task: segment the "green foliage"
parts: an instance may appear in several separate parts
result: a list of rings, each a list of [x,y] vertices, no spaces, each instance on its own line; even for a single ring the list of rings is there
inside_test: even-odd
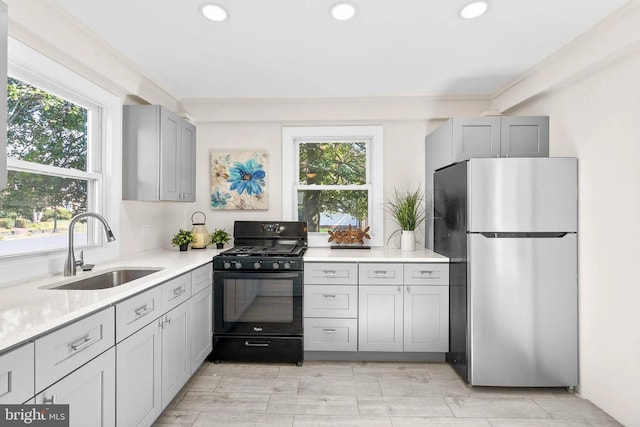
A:
[[[64,208],[57,208],[57,220],[69,220],[73,217],[72,213],[68,210]],[[44,210],[41,221],[48,221],[53,220],[56,210],[55,208],[48,208]]]
[[[424,194],[420,185],[415,191],[399,192],[395,188],[393,197],[387,200],[385,206],[387,210],[393,217],[401,229],[394,232],[392,236],[402,230],[416,230],[426,218],[424,204]]]
[[[228,242],[229,242],[230,238],[229,232],[228,234],[225,229],[215,229],[213,233],[210,234],[210,241],[213,245],[213,243],[218,244],[224,244]]]
[[[367,164],[366,151],[366,142],[319,142],[299,144],[300,170],[299,183],[306,185],[359,185],[366,184],[366,168]],[[302,218],[308,222],[309,231],[319,231],[320,213],[345,213],[353,216],[359,221],[365,220],[368,212],[368,195],[366,191],[343,190],[308,190],[300,192],[299,199],[303,202],[304,210],[300,212]]]
[[[0,228],[9,229],[10,229],[14,228],[15,224],[15,223],[14,219],[10,218],[0,218]]]
[[[15,227],[18,228],[28,228],[31,226],[32,222],[31,220],[23,218],[16,218],[15,221]]]
[[[11,157],[30,162],[64,168],[86,170],[87,156],[87,109],[59,97],[13,78],[8,78],[8,99],[7,154]],[[0,209],[15,211],[18,215],[29,217],[35,212],[58,206],[70,206],[75,213],[86,210],[87,190],[87,182],[83,180],[67,179],[56,176],[10,171],[6,190],[0,193]]]
[[[187,231],[182,229],[179,229],[178,233],[176,233],[173,237],[171,242],[173,246],[180,246],[180,245],[189,243],[193,241],[193,235],[191,231]]]

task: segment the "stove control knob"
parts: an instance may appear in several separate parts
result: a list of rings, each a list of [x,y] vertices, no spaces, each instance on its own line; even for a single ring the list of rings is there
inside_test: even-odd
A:
[[[242,266],[241,262],[236,262],[235,264],[235,268],[237,269],[241,269],[242,267]]]
[[[274,270],[275,269],[279,269],[280,266],[278,262],[273,262],[272,266]]]
[[[224,262],[224,265],[223,265],[225,269],[230,269],[231,267],[231,266],[230,262]]]
[[[284,269],[290,269],[291,267],[291,266],[290,262],[285,262],[283,266],[284,266]]]
[[[255,262],[253,265],[256,270],[261,268],[261,263],[259,262]]]

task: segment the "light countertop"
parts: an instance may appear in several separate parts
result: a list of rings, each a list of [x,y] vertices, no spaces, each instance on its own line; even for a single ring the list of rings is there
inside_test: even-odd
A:
[[[64,277],[62,273],[39,278],[0,288],[0,352],[2,352],[80,318],[97,311],[194,269],[211,261],[221,250],[211,249],[191,250],[184,252],[174,250],[156,250],[98,265],[90,272],[79,271],[74,278]],[[347,249],[309,248],[304,257],[304,262],[448,262],[448,258],[426,249],[419,249],[413,252],[403,252],[398,249],[375,247],[369,249]],[[117,268],[123,267],[162,268],[162,270],[114,288],[95,290],[54,290],[50,288]]]
[[[402,250],[383,247],[372,247],[369,249],[337,249],[313,247],[308,249],[304,256],[304,262],[392,262],[415,263],[430,263],[449,262],[448,258],[427,249],[419,248],[415,251],[406,252]]]
[[[98,265],[90,272],[79,271],[75,277],[64,277],[62,273],[19,283],[0,288],[0,352],[96,311],[201,266],[210,261],[220,251],[215,249],[197,249],[184,252],[175,249],[152,251]],[[113,288],[97,290],[53,290],[49,288],[113,269],[124,267],[161,268],[162,270],[125,284]]]

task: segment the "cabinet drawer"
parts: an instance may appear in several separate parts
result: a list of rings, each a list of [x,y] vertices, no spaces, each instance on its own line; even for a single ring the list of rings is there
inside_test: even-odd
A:
[[[191,294],[191,274],[184,274],[176,278],[170,280],[161,285],[162,291],[162,304],[163,310],[165,313],[190,298]]]
[[[347,318],[357,318],[357,286],[328,285],[305,285],[304,290],[304,317],[324,317]]]
[[[312,318],[304,318],[304,351],[357,351],[357,319],[334,319]]]
[[[207,264],[196,269],[191,272],[191,277],[192,295],[194,295],[200,291],[208,287],[212,287],[212,277],[213,271],[211,262]]]
[[[448,263],[431,263],[413,264],[409,263],[404,265],[404,283],[408,285],[436,285],[449,286],[449,267]]]
[[[304,263],[304,284],[332,284],[353,285],[357,285],[357,263]]]
[[[21,404],[35,395],[34,388],[34,344],[30,343],[0,356],[0,404]]]
[[[162,315],[162,290],[160,286],[156,287],[116,304],[116,343],[124,339]]]
[[[36,392],[39,392],[111,347],[115,344],[115,338],[114,327],[115,323],[113,307],[110,307],[62,328],[35,341],[35,376]]]
[[[361,263],[359,266],[359,285],[374,285],[378,284],[385,285],[403,285],[403,264],[383,263]]]

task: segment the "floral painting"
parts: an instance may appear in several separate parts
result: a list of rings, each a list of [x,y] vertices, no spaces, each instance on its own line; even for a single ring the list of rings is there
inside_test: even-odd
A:
[[[268,191],[266,182],[268,171],[268,153],[264,152],[230,151],[211,151],[211,209],[268,209]]]

